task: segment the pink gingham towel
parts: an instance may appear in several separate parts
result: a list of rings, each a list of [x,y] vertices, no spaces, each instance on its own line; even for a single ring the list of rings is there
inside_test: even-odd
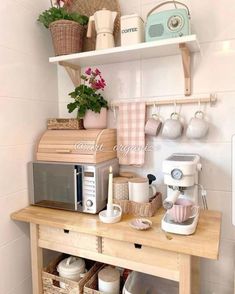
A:
[[[145,123],[146,107],[144,102],[133,102],[129,103],[121,103],[119,108],[117,138],[118,147],[117,145],[117,152],[120,165],[143,165],[145,158],[145,135],[144,131]]]

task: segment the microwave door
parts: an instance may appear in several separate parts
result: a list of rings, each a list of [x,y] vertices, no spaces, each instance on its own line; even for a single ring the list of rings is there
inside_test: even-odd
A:
[[[74,176],[76,167],[74,165],[64,164],[59,164],[41,163],[33,163],[33,173],[34,195],[34,204],[41,206],[61,209],[76,210],[76,205],[75,196],[77,200],[82,195],[79,195],[79,191],[76,187],[76,181],[79,180],[79,175],[77,175],[78,179],[75,180]]]

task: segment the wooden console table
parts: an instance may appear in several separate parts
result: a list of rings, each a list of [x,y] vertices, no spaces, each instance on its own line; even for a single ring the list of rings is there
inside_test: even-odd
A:
[[[196,233],[190,236],[182,236],[164,233],[161,229],[160,224],[164,211],[160,210],[155,217],[151,218],[153,222],[153,228],[146,232],[133,230],[128,223],[133,216],[124,216],[121,222],[114,224],[104,224],[99,221],[98,216],[66,211],[30,206],[11,215],[13,220],[21,221],[30,223],[33,294],[42,294],[42,285],[41,272],[43,267],[42,250],[47,249],[74,255],[134,270],[179,282],[179,294],[201,293],[198,287],[199,276],[194,277],[193,272],[194,265],[198,264],[198,257],[213,259],[218,259],[220,234],[221,216],[220,212],[210,211],[202,211]]]

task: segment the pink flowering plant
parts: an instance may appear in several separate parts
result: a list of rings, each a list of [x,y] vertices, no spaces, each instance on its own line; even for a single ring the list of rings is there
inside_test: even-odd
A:
[[[67,9],[72,3],[73,0],[50,0],[51,5],[51,9],[46,10],[39,15],[38,20],[41,23],[47,28],[49,28],[49,25],[53,22],[59,20],[69,20],[74,21],[80,24],[81,25],[87,25],[88,21],[88,17],[75,12],[69,12]]]
[[[108,108],[108,104],[99,91],[103,91],[106,85],[105,81],[103,78],[99,69],[92,70],[91,68],[87,68],[85,72],[81,77],[83,82],[80,86],[76,87],[74,91],[69,94],[72,99],[74,99],[74,102],[68,104],[67,106],[69,113],[70,113],[77,109],[77,118],[83,118],[87,110],[91,110],[99,114],[102,108]]]

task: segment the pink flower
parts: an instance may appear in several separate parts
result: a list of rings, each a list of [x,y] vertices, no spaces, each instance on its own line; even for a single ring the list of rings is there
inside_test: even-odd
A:
[[[100,73],[99,69],[96,68],[95,70],[95,74],[96,76],[101,74],[101,71]]]
[[[93,69],[90,68],[86,69],[85,73],[88,75],[91,75],[92,71],[92,70]]]

